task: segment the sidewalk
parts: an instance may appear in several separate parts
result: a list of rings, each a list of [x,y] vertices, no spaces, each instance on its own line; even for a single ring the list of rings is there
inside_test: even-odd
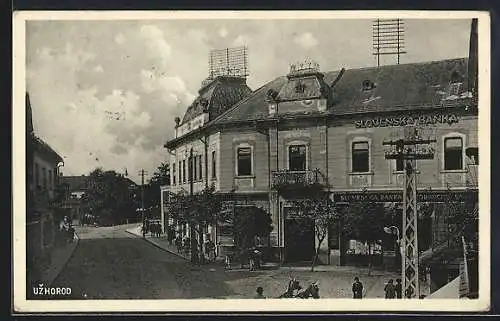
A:
[[[75,231],[75,237],[73,242],[65,244],[59,247],[55,248],[51,251],[50,262],[49,266],[42,268],[41,275],[41,280],[46,286],[50,286],[61,272],[64,268],[67,262],[69,261],[77,246],[79,241],[79,237]]]
[[[174,245],[170,245],[165,234],[160,237],[151,236],[148,232],[145,239],[150,243],[156,246],[157,247],[183,258],[187,260],[191,259],[190,258],[182,253],[177,253],[177,249]],[[142,238],[141,224],[140,226],[136,226],[126,229],[127,232]]]

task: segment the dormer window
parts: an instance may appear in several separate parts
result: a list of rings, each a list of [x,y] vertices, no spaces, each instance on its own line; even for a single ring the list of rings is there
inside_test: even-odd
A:
[[[362,83],[362,90],[364,91],[368,91],[374,89],[376,87],[374,83],[375,82],[373,82],[369,80],[364,80]]]
[[[304,93],[305,91],[306,85],[301,82],[298,82],[295,86],[295,93]]]

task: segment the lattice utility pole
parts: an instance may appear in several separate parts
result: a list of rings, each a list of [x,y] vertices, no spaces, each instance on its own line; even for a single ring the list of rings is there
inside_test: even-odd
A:
[[[390,150],[386,151],[385,158],[399,160],[403,161],[405,171],[403,197],[403,229],[400,242],[402,254],[402,271],[403,293],[405,298],[418,298],[420,294],[419,289],[419,267],[418,234],[417,191],[416,170],[416,160],[434,159],[434,149],[428,145],[437,141],[430,138],[424,139],[419,136],[415,127],[405,128],[405,137],[396,140],[384,141],[383,145],[391,146]]]

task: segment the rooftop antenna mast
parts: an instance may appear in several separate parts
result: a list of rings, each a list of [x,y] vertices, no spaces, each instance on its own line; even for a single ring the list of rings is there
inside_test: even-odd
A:
[[[397,64],[400,64],[400,56],[407,53],[404,50],[404,23],[402,19],[377,19],[373,21],[373,53],[377,58],[377,67],[380,66],[380,56],[385,55],[397,55]]]
[[[219,76],[234,77],[246,79],[249,75],[248,62],[248,49],[245,45],[240,47],[212,50],[209,55],[209,74],[208,78],[204,80],[202,84],[206,85]]]

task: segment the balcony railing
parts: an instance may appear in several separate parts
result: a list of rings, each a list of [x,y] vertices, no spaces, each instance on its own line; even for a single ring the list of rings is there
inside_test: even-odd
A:
[[[326,181],[321,172],[317,169],[312,170],[299,171],[285,170],[272,171],[272,189],[279,190],[285,188],[303,188],[321,185],[325,185]]]

